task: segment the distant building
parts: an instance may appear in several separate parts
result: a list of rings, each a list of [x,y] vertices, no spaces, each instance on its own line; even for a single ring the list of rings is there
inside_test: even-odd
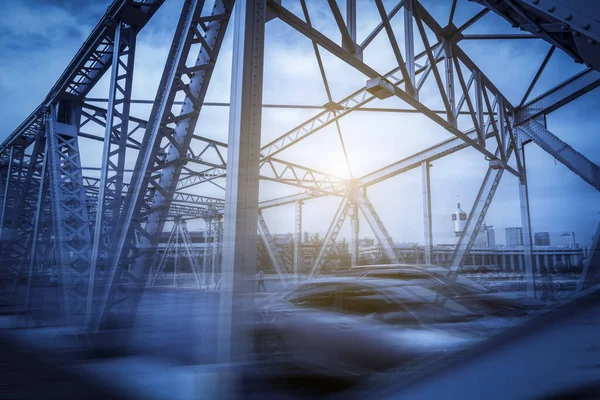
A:
[[[486,223],[484,222],[482,227],[481,227],[474,244],[475,247],[479,247],[492,248],[496,247],[495,236],[495,232],[493,226],[484,224]]]
[[[509,247],[523,246],[523,241],[522,228],[520,227],[509,227],[505,229],[506,241],[506,246]]]
[[[289,233],[284,233],[286,234],[271,234],[272,238],[275,245],[280,246],[287,245],[292,246],[293,244],[293,234]]]
[[[461,236],[466,224],[467,218],[467,214],[462,210],[460,206],[460,201],[457,204],[457,209],[452,215],[452,219],[454,227],[455,237],[457,243]]]
[[[309,243],[309,233],[305,231],[304,234],[303,242],[305,243]]]
[[[375,246],[375,241],[373,238],[369,238],[365,237],[366,238],[359,239],[359,247],[362,248],[369,248]]]
[[[547,232],[536,232],[534,235],[534,245],[537,246],[550,246],[550,234]]]
[[[565,232],[560,235],[561,239],[561,246],[569,247],[573,247],[576,245],[575,240],[575,236],[574,232]]]

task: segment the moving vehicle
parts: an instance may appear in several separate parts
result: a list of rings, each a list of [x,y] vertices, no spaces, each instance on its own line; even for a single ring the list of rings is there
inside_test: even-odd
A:
[[[536,299],[527,297],[518,292],[498,294],[474,281],[443,267],[427,265],[393,264],[389,265],[373,265],[352,267],[343,274],[368,279],[398,279],[411,282],[436,292],[440,297],[439,302],[446,298],[450,298],[469,309],[471,312],[502,317],[521,318],[532,312],[545,307],[545,303]]]
[[[313,371],[332,376],[353,378],[399,366],[412,368],[455,352],[481,340],[494,331],[510,326],[506,320],[481,313],[475,313],[451,298],[445,297],[442,302],[438,293],[414,281],[397,279],[383,279],[355,277],[334,277],[303,282],[280,294],[275,295],[261,303],[255,333],[255,342],[258,361],[263,372],[279,372],[290,367],[308,367]]]

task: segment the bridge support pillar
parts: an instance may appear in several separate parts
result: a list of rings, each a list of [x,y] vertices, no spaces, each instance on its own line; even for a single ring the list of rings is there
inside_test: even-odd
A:
[[[221,288],[219,317],[218,362],[223,364],[246,361],[251,347],[249,330],[253,322],[257,245],[259,176],[264,48],[264,30],[266,6],[265,0],[238,0],[234,7],[235,19],[233,46],[233,59],[227,164],[226,192],[223,229],[223,257],[221,273]]]

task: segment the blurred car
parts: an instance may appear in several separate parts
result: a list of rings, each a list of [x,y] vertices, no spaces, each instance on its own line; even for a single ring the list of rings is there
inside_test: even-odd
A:
[[[307,281],[263,301],[259,308],[259,317],[255,330],[255,341],[257,358],[262,371],[278,373],[290,367],[307,367],[321,374],[349,378],[359,377],[398,366],[413,367],[421,363],[434,360],[464,348],[484,338],[492,332],[510,326],[506,320],[479,313],[475,313],[447,296],[441,303],[437,292],[409,280],[351,277],[347,278],[329,278]]]
[[[499,294],[460,274],[455,273],[448,268],[428,265],[390,264],[392,265],[374,265],[353,267],[343,273],[344,275],[372,279],[397,279],[414,282],[413,284],[428,288],[438,293],[440,297],[437,301],[441,301],[445,298],[450,298],[469,309],[471,312],[507,318],[521,318],[546,306],[544,302],[537,299],[528,297],[518,292],[510,292]]]

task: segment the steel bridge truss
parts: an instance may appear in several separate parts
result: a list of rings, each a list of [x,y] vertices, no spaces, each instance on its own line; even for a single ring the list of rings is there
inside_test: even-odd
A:
[[[0,146],[1,186],[0,234],[3,264],[2,275],[14,289],[25,276],[26,288],[23,304],[28,305],[33,274],[56,266],[59,270],[64,322],[95,333],[119,320],[119,326],[131,327],[144,287],[162,273],[171,251],[183,251],[199,287],[217,288],[225,273],[227,290],[235,290],[238,284],[224,269],[239,245],[255,246],[259,236],[282,283],[319,275],[347,217],[351,224],[350,254],[352,266],[358,263],[359,213],[363,216],[390,264],[404,262],[393,240],[367,194],[368,187],[417,168],[422,168],[426,261],[430,263],[432,250],[430,162],[470,147],[487,160],[489,166],[452,259],[453,271],[457,272],[470,251],[502,177],[507,173],[518,178],[529,290],[533,294],[531,238],[524,145],[535,143],[596,188],[600,189],[599,167],[548,131],[544,116],[600,86],[595,60],[589,60],[590,67],[531,101],[528,97],[555,51],[564,51],[579,62],[593,56],[579,41],[558,40],[553,32],[537,31],[526,18],[541,11],[523,1],[477,1],[486,7],[461,26],[454,25],[455,1],[448,22],[442,27],[417,0],[401,0],[388,10],[381,0],[373,0],[380,22],[360,44],[356,36],[357,1],[348,0],[345,16],[335,0],[327,1],[340,37],[332,39],[313,26],[307,1],[299,0],[301,13],[274,0],[185,0],[148,121],[130,114],[137,36],[164,1],[160,0],[115,0],[42,104]],[[349,169],[352,173],[339,120],[357,111],[366,111],[370,102],[390,98],[400,99],[406,108],[396,111],[419,113],[448,132],[451,138],[361,177],[341,178],[285,159],[283,152],[330,125],[335,125]],[[311,42],[329,101],[315,115],[252,152],[240,138],[256,130],[261,108],[251,99],[262,99],[262,42],[265,22],[277,18]],[[460,47],[462,40],[509,39],[509,35],[470,35],[467,30],[491,10],[523,25],[552,46],[519,105],[513,105]],[[197,134],[195,130],[236,2],[242,8],[237,28],[250,26],[236,40],[252,39],[253,48],[237,58],[239,67],[254,74],[232,82],[232,92],[240,95],[238,103],[231,99],[232,124],[228,144]],[[200,194],[210,183],[226,190],[226,196],[238,196],[237,211],[245,202],[237,174],[244,168],[250,169],[248,190],[259,190],[254,178],[302,189],[294,195],[247,204],[247,228],[256,232],[222,246],[232,229],[226,199]],[[302,271],[302,233],[303,203],[329,195],[338,198],[340,203],[309,271]],[[325,50],[365,76],[356,91],[337,101],[332,97],[320,52]],[[262,211],[283,205],[294,205],[294,249],[289,255],[279,253]],[[363,60],[364,52],[379,34],[386,38],[397,66],[382,74]],[[200,265],[184,220],[194,218],[205,220],[205,244]],[[101,165],[90,168],[82,165],[79,140],[103,142]],[[85,97],[105,73],[111,73],[105,109],[94,104]],[[576,15],[578,23],[569,28],[594,39],[597,29],[586,29],[584,15]],[[166,227],[173,228],[162,257],[156,252]],[[240,148],[250,151],[247,164],[229,161],[243,159]],[[235,189],[220,184],[224,179],[239,184]],[[240,114],[247,106],[254,112],[250,118]],[[247,99],[245,81],[253,82]]]

